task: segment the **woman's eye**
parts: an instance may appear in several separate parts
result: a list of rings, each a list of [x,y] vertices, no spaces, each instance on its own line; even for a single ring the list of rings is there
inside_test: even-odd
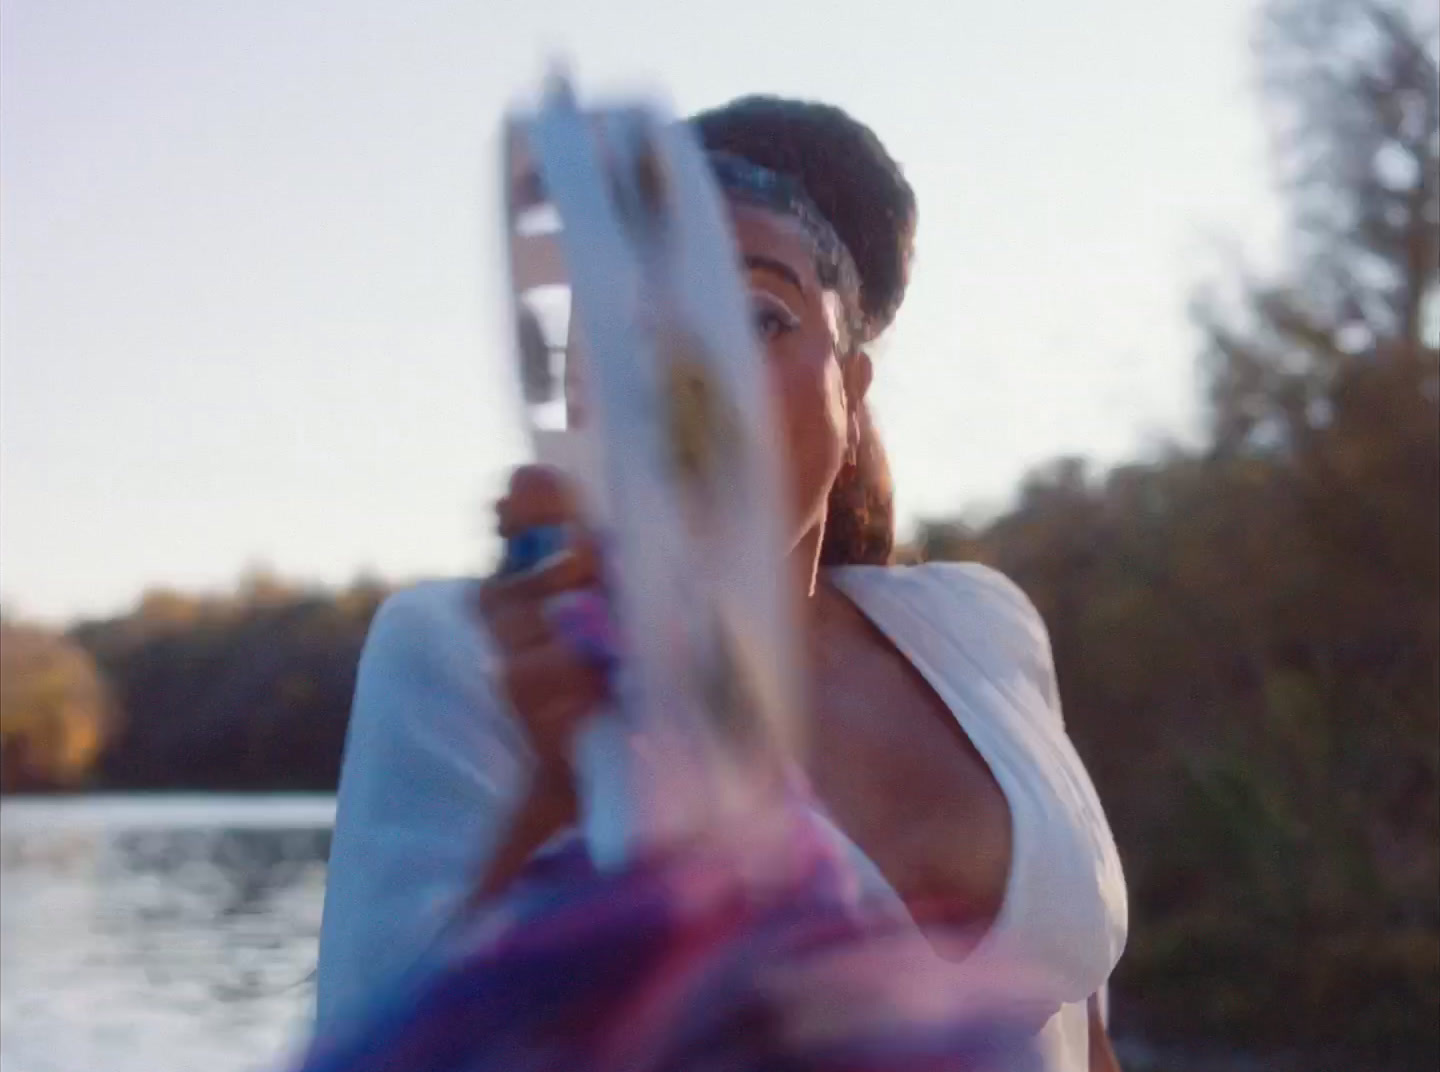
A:
[[[796,329],[799,321],[794,315],[767,302],[756,302],[753,307],[753,314],[755,328],[760,338],[765,341],[770,341]]]

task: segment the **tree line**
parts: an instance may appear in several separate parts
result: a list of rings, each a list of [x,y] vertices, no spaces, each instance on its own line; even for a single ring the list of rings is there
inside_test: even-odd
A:
[[[228,597],[194,597],[162,589],[146,594],[130,614],[76,625],[63,636],[8,622],[3,625],[3,710],[0,714],[0,743],[6,791],[88,790],[333,791],[336,785],[358,657],[373,614],[388,591],[384,585],[366,578],[337,593],[290,584],[256,573]]]

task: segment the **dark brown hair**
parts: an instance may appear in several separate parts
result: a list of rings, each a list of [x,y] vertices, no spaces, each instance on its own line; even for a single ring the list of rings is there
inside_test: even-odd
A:
[[[849,250],[859,276],[858,345],[862,347],[888,327],[903,300],[908,279],[916,222],[914,191],[875,134],[836,106],[770,97],[746,97],[692,118],[705,149],[732,154],[797,180]],[[888,564],[894,545],[893,485],[885,453],[866,405],[859,411],[860,437],[854,461],[844,468],[830,494],[821,560],[823,566]]]

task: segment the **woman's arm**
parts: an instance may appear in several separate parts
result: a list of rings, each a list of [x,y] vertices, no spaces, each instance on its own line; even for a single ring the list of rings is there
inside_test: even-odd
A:
[[[568,770],[547,768],[537,772],[531,781],[524,800],[508,824],[506,836],[485,867],[473,898],[474,903],[482,902],[502,892],[537,851],[558,832],[576,822],[577,806],[573,778]]]
[[[1100,1008],[1098,995],[1092,997],[1087,1001],[1089,1052],[1089,1072],[1123,1072],[1111,1045],[1106,1024]]]
[[[373,993],[417,962],[473,892],[477,878],[495,855],[525,793],[534,765],[528,742],[492,689],[494,656],[474,609],[476,584],[461,581],[431,583],[395,594],[377,613],[361,657],[339,789],[320,944],[317,978],[317,1026],[325,1029],[362,1011]]]

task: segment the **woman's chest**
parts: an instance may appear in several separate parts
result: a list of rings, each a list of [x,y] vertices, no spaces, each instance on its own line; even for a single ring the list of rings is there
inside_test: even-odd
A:
[[[907,901],[959,904],[974,916],[993,917],[1002,900],[1010,861],[1010,819],[1008,806],[989,769],[941,698],[919,672],[886,641],[862,634],[858,642],[838,645],[823,661],[814,681],[809,768],[814,787],[837,821]]]

